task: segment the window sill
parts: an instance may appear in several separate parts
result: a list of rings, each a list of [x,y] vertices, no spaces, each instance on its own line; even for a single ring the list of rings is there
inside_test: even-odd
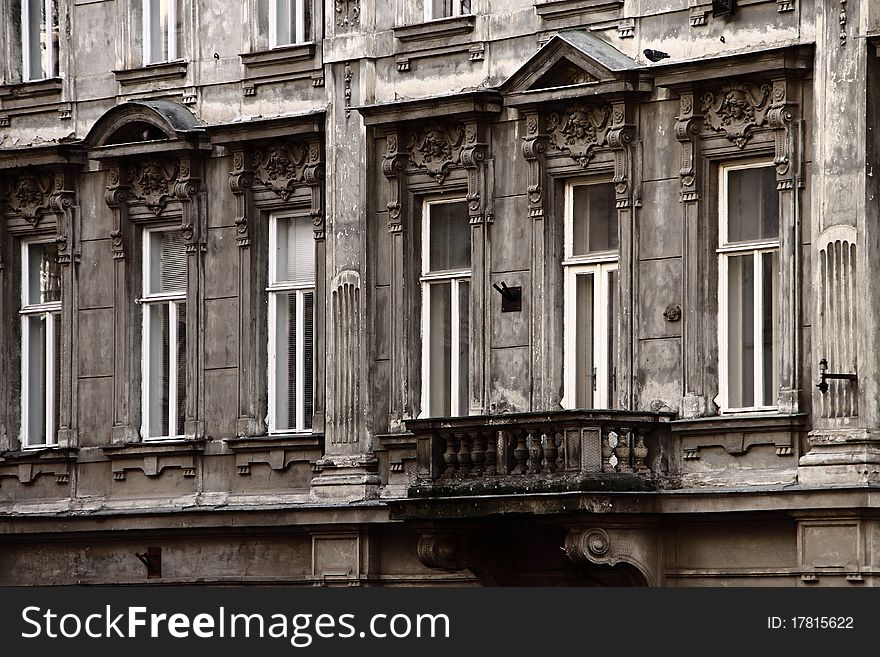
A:
[[[113,72],[118,82],[123,86],[157,81],[169,79],[177,79],[185,77],[188,67],[188,63],[183,60],[176,60],[174,61],[147,65],[147,66],[133,69],[117,70]]]
[[[773,411],[756,411],[754,412],[730,413],[708,417],[674,420],[670,425],[673,432],[685,435],[690,435],[704,433],[715,433],[728,430],[740,431],[787,430],[795,429],[800,430],[806,425],[808,418],[806,413],[790,414],[783,414]]]
[[[276,82],[283,82],[310,78],[312,86],[321,87],[324,83],[321,54],[315,42],[306,42],[253,53],[241,53],[240,57],[245,70],[244,80],[242,80],[244,95],[249,96],[255,95],[255,85]]]
[[[77,460],[78,452],[77,448],[61,448],[56,445],[25,448],[17,451],[9,451],[0,453],[0,477],[16,477],[21,484],[33,484],[41,475],[53,475],[57,484],[62,485],[69,483],[70,471],[73,463]]]
[[[54,95],[60,95],[62,91],[62,79],[59,77],[44,79],[0,86],[0,100],[9,100],[17,98],[31,98]]]
[[[609,11],[618,12],[623,6],[623,0],[546,0],[542,2],[536,2],[534,6],[537,15],[545,20],[561,19],[585,14]]]
[[[674,420],[670,425],[672,432],[678,435],[681,440],[684,461],[700,460],[702,448],[721,447],[731,456],[743,456],[754,446],[775,446],[776,455],[782,457],[793,456],[796,443],[796,435],[806,430],[808,417],[806,413],[788,414],[761,411],[752,413],[730,414],[701,418]]]
[[[426,40],[430,40],[470,33],[475,29],[476,16],[469,15],[437,19],[413,25],[396,27],[393,28],[394,36],[404,43],[408,43]]]
[[[112,462],[111,467],[115,481],[124,481],[127,477],[127,472],[131,470],[139,470],[147,477],[159,477],[168,469],[181,469],[183,477],[192,478],[196,473],[196,464],[195,457],[203,451],[205,446],[205,439],[172,439],[163,441],[149,441],[106,446],[101,448],[103,452]]]
[[[267,465],[273,470],[279,472],[284,471],[293,463],[308,463],[313,472],[318,470],[316,464],[323,454],[324,442],[324,434],[308,433],[288,433],[249,437],[228,438],[224,440],[231,451],[235,453],[237,473],[241,476],[250,476],[253,464]]]

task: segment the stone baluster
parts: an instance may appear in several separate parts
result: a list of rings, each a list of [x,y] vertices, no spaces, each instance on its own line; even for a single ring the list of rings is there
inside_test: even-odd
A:
[[[471,453],[472,471],[473,476],[480,476],[485,473],[484,466],[486,458],[486,440],[484,432],[478,430],[473,432],[471,437],[472,447]]]
[[[541,473],[542,469],[543,452],[541,444],[541,433],[529,428],[527,441],[528,451],[528,474],[537,474]]]
[[[621,428],[617,430],[618,440],[616,447],[613,449],[618,462],[616,468],[617,472],[626,473],[631,473],[632,469],[630,465],[630,457],[631,453],[630,442],[630,438],[632,430],[628,428]]]
[[[459,469],[458,476],[469,476],[472,471],[471,448],[471,439],[467,432],[456,433],[459,444],[459,449],[457,457]]]
[[[545,462],[544,467],[544,471],[549,474],[556,472],[558,468],[557,461],[558,457],[557,438],[556,432],[551,429],[542,435],[543,450]]]
[[[634,465],[634,471],[643,476],[651,473],[650,468],[647,466],[646,459],[648,455],[648,449],[645,443],[645,439],[650,429],[644,427],[636,428],[636,443],[633,449]]]
[[[486,441],[485,462],[484,471],[486,475],[496,475],[498,472],[498,460],[497,443],[498,431],[490,431],[486,433]]]
[[[513,452],[515,463],[513,470],[517,474],[525,474],[528,470],[528,464],[529,450],[527,446],[527,437],[525,431],[521,430],[517,430],[515,434],[516,438],[516,445]]]
[[[452,478],[455,476],[457,469],[457,463],[458,441],[452,433],[446,435],[445,441],[446,443],[446,448],[443,456],[443,460],[445,464],[445,468],[443,474],[443,478]]]
[[[614,472],[614,467],[610,460],[614,454],[610,441],[610,434],[611,430],[605,429],[600,430],[601,442],[602,472]]]

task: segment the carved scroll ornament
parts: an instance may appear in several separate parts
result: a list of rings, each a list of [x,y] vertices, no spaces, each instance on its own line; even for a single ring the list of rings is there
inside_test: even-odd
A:
[[[550,114],[547,120],[547,129],[550,145],[558,150],[566,152],[585,169],[592,158],[594,149],[607,145],[610,126],[611,108],[606,105],[599,106],[587,104],[571,106],[562,111]]]
[[[264,185],[269,187],[285,201],[289,200],[293,194],[297,185],[303,183],[310,184],[313,177],[320,175],[320,147],[316,144],[294,143],[286,143],[273,146],[269,149],[255,152],[253,156],[253,167],[255,178]]]
[[[424,170],[440,184],[447,178],[449,167],[461,164],[464,134],[464,126],[443,124],[430,126],[409,133],[407,140],[407,148],[410,162],[416,167]]]
[[[752,129],[766,125],[770,101],[771,86],[767,82],[759,85],[746,83],[736,83],[722,87],[720,90],[705,93],[702,98],[702,110],[706,127],[717,132],[724,132],[726,137],[740,148],[744,148],[751,137]]]
[[[17,178],[10,179],[7,192],[10,210],[21,215],[29,223],[34,226],[38,224],[44,213],[50,211],[50,200],[55,184],[54,176],[50,174],[33,174],[29,173]]]
[[[131,196],[144,201],[148,207],[156,214],[160,214],[174,194],[174,185],[178,177],[179,163],[175,161],[148,159],[129,167],[128,174]]]

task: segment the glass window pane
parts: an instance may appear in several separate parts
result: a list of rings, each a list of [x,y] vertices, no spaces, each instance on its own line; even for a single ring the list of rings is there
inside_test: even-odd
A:
[[[168,44],[169,0],[147,0],[145,21],[148,27],[147,34],[149,41],[149,55],[146,64],[169,61]]]
[[[433,203],[428,205],[429,219],[429,271],[436,271],[469,269],[471,265],[470,248],[470,230],[467,201],[449,203]]]
[[[295,407],[291,414],[291,398],[295,397],[294,362],[296,352],[295,347],[295,294],[273,294],[275,306],[275,333],[276,337],[274,369],[275,409],[274,426],[275,430],[289,429],[295,421]]]
[[[303,323],[304,343],[302,347],[302,354],[304,375],[303,388],[304,405],[303,414],[303,428],[308,429],[312,428],[313,405],[313,385],[314,373],[313,350],[314,328],[314,295],[311,291],[303,293],[304,301],[304,312]]]
[[[458,411],[459,415],[468,415],[470,402],[469,395],[469,334],[470,330],[469,315],[469,281],[461,281],[458,285],[459,325],[458,330],[459,338],[458,361],[459,378],[458,385]]]
[[[609,408],[615,407],[617,338],[618,329],[617,324],[618,305],[617,298],[617,289],[618,283],[617,270],[613,270],[608,273],[608,298],[607,313],[608,331],[607,360],[606,365],[608,373],[608,380],[607,401],[605,405]]]
[[[285,282],[300,285],[313,285],[315,278],[315,249],[313,228],[311,220],[306,217],[287,219],[280,219],[276,220],[275,252],[276,266],[272,283]]]
[[[426,0],[427,2],[431,2],[432,10],[431,17],[435,19],[438,18],[452,16],[452,2],[457,0]]]
[[[728,405],[732,408],[747,408],[755,405],[754,377],[754,255],[741,255],[728,257],[728,398]]]
[[[733,170],[727,171],[728,181],[728,242],[736,242],[769,239],[778,239],[779,229],[778,199],[775,169],[771,166],[765,167]]]
[[[28,304],[41,304],[61,301],[60,269],[58,261],[57,245],[53,242],[48,243],[31,243],[27,245],[28,277]]]
[[[294,0],[275,0],[276,12],[276,45],[284,45],[292,43],[295,37],[295,29],[294,25],[295,17],[295,12],[293,6]]]
[[[442,417],[449,416],[451,412],[451,400],[450,396],[451,384],[451,282],[428,284],[428,299],[430,310],[430,322],[427,336],[430,378],[428,382],[430,406],[429,412],[432,417]]]
[[[168,436],[169,372],[169,303],[154,303],[146,305],[148,338],[147,351],[147,362],[143,364],[146,376],[147,394],[146,424],[148,437]]]
[[[25,438],[28,445],[45,445],[47,384],[46,375],[46,322],[45,315],[27,316],[24,321],[24,329],[27,333],[28,343],[28,353],[22,356],[27,368],[27,406],[23,411],[27,413],[28,431]]]
[[[181,302],[176,304],[177,310],[177,342],[176,346],[177,352],[176,375],[177,407],[175,411],[177,420],[176,435],[183,435],[185,431],[185,417],[187,393],[186,380],[187,351],[186,344],[186,304]]]
[[[572,255],[577,255],[618,249],[618,220],[616,208],[616,196],[613,183],[580,185],[573,188],[572,224]]]
[[[778,262],[778,256],[776,252],[762,254],[762,305],[763,309],[762,326],[763,397],[763,405],[772,406],[776,404],[776,392],[778,388],[777,349],[778,339],[777,314]]]
[[[577,408],[594,408],[595,371],[594,352],[594,333],[595,329],[593,313],[594,301],[594,277],[592,273],[576,275],[576,330],[575,365],[576,378],[575,391],[575,402]]]

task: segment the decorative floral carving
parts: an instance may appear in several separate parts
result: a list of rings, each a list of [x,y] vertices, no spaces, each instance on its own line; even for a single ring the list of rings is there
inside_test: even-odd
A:
[[[339,28],[353,28],[359,24],[359,15],[360,11],[359,0],[336,0],[335,4],[336,16],[336,23]]]
[[[173,182],[177,179],[179,164],[173,161],[149,159],[129,167],[128,176],[132,196],[145,202],[147,206],[156,214],[160,214],[173,194]]]
[[[43,214],[49,210],[49,203],[50,195],[54,187],[54,178],[52,174],[26,174],[18,178],[11,180],[9,188],[9,207],[13,212],[20,213],[26,221],[35,226],[38,224]]]
[[[416,168],[423,169],[439,183],[444,181],[451,166],[461,164],[461,155],[463,146],[464,130],[462,125],[456,125],[445,124],[430,126],[410,133],[407,139],[407,149],[410,160]],[[476,133],[467,136],[472,141],[476,139]]]
[[[548,117],[547,128],[550,144],[558,150],[565,151],[585,169],[588,165],[595,148],[606,146],[610,123],[611,108],[607,105],[599,106],[584,104],[566,108],[564,112],[554,112]]]
[[[742,149],[749,140],[753,129],[765,125],[771,92],[771,87],[767,82],[759,85],[744,83],[736,83],[724,87],[719,91],[705,93],[702,98],[702,110],[705,116],[705,126],[717,132],[724,132],[727,138]]]
[[[305,143],[286,143],[273,146],[268,150],[255,152],[253,158],[253,166],[256,179],[264,185],[269,187],[285,201],[289,200],[293,194],[297,184],[305,182],[306,170],[310,165],[316,163],[319,157],[319,148],[312,149]]]

